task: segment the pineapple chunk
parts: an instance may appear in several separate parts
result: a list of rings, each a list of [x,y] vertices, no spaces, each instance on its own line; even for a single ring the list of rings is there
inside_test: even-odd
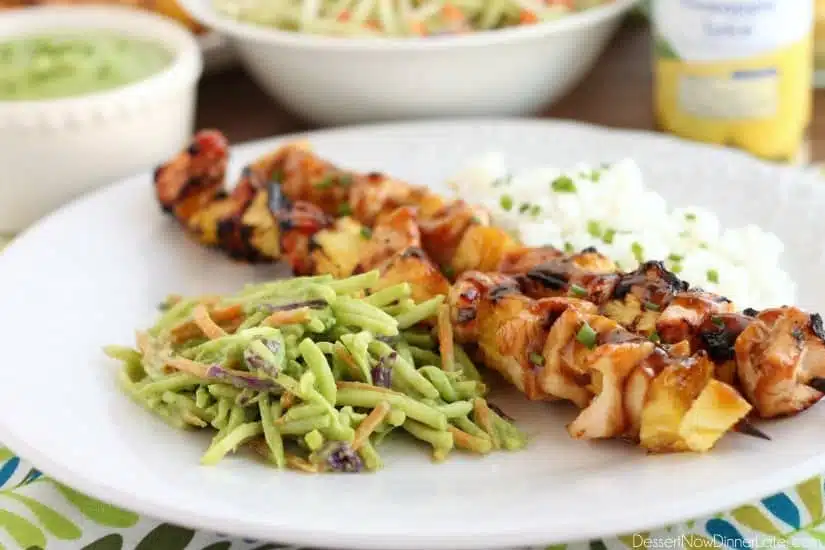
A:
[[[645,405],[642,413],[640,431],[640,441],[643,447],[654,452],[685,451],[690,449],[679,433],[683,420],[693,403],[712,378],[714,365],[705,355],[699,355],[668,366],[652,381]]]
[[[752,407],[734,388],[717,380],[711,379],[685,415],[679,428],[679,435],[691,451],[704,452],[711,449],[717,441],[739,421],[749,413]]]
[[[323,230],[314,236],[314,240],[318,247],[312,251],[312,258],[315,264],[317,273],[322,274],[330,274],[337,278],[351,276],[359,260],[359,250],[366,241],[365,237],[362,233],[362,226],[351,218],[345,217],[337,220],[333,228]]]
[[[450,265],[456,273],[472,270],[476,270],[484,272],[495,271],[498,267],[506,252],[517,247],[517,243],[504,231],[500,228],[475,225],[469,228],[462,238]]]

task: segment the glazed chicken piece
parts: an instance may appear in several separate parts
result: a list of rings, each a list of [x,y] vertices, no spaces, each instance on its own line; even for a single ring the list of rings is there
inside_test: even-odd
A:
[[[758,314],[750,325],[736,338],[734,346],[738,378],[745,393],[762,417],[768,418],[796,413],[809,407],[822,397],[822,392],[809,385],[812,380],[821,380],[825,375],[825,332],[821,316],[808,314],[794,307],[786,307],[765,310]]]
[[[450,292],[449,299],[456,338],[460,341],[476,343],[482,362],[500,373],[531,400],[566,399],[583,409],[568,427],[571,437],[583,439],[623,437],[638,441],[651,452],[706,451],[748,414],[752,407],[732,388],[712,378],[714,366],[704,352],[685,357],[628,331],[612,320],[596,314],[594,304],[577,298],[555,297],[534,300],[520,293],[518,283],[510,277],[470,272],[461,276]]]

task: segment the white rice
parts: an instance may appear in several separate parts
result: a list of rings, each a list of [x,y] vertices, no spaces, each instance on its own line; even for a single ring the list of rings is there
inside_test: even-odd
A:
[[[509,174],[502,155],[494,153],[478,159],[449,181],[462,198],[482,204],[491,211],[494,223],[506,229],[527,246],[549,245],[571,251],[593,246],[616,262],[622,270],[632,270],[643,260],[665,260],[666,266],[692,285],[727,296],[739,306],[760,308],[795,303],[795,285],[788,273],[780,268],[784,245],[777,236],[754,225],[723,231],[715,214],[701,207],[689,206],[672,209],[661,195],[645,187],[640,170],[633,160],[625,160],[606,167],[580,165],[565,173],[554,167],[543,167],[517,174]]]

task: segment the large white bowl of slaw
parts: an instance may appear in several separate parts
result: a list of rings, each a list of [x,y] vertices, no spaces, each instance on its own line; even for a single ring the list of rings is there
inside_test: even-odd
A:
[[[334,125],[383,120],[459,116],[529,115],[541,111],[571,89],[589,70],[620,23],[621,17],[638,0],[613,0],[602,6],[567,15],[552,21],[495,30],[422,37],[353,36],[346,37],[280,30],[268,26],[239,21],[217,12],[211,0],[181,0],[186,9],[204,24],[226,35],[234,44],[242,62],[253,77],[271,96],[299,115],[317,124]]]

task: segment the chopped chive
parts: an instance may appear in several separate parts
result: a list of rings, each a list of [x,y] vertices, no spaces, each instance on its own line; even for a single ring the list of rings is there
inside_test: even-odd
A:
[[[570,177],[566,176],[561,176],[552,182],[551,185],[553,191],[563,193],[575,193],[577,189],[573,181]]]
[[[506,175],[508,176],[500,177],[493,181],[492,185],[493,187],[497,187],[505,185],[509,185],[510,182],[512,178],[512,175]]]
[[[707,272],[707,277],[708,281],[714,283],[718,283],[719,281],[719,275],[717,270],[713,269],[709,269]]]
[[[589,349],[593,349],[596,345],[597,338],[597,334],[587,322],[583,323],[576,336],[577,341]]]
[[[652,342],[656,343],[660,343],[661,341],[660,335],[655,331],[653,331],[648,337],[648,339]]]
[[[528,203],[522,203],[519,208],[519,213],[523,214],[527,212],[529,210],[530,206],[530,204]]]
[[[595,170],[591,173],[590,178],[592,182],[597,183],[600,181],[601,173],[601,171]]]
[[[572,253],[574,250],[573,244],[569,242],[565,242],[564,245],[564,251],[567,253]]]
[[[530,209],[530,213],[533,217],[538,216],[541,212],[541,207],[538,205],[532,205]]]
[[[371,239],[372,234],[372,230],[370,228],[366,227],[362,227],[360,231],[362,237],[367,240]]]
[[[711,322],[716,326],[720,328],[724,328],[725,324],[721,317],[717,316],[712,316],[711,318]]]
[[[683,260],[684,256],[676,254],[670,254],[667,258],[673,262],[679,262]]]
[[[682,265],[678,263],[676,263],[671,267],[671,271],[676,274],[680,273],[683,269]]]
[[[652,302],[647,301],[649,302],[645,302],[645,306],[647,310],[654,311],[660,311],[660,306]]]
[[[613,229],[607,229],[602,236],[602,239],[604,243],[608,244],[612,244],[615,236],[617,232]]]
[[[500,205],[502,209],[509,212],[513,206],[513,200],[511,196],[507,194],[500,196]]]
[[[631,246],[631,250],[635,258],[639,263],[643,262],[644,258],[644,251],[642,246],[639,242],[634,241]]]
[[[314,187],[320,189],[324,189],[332,187],[335,182],[333,175],[327,175],[317,182],[313,184]]]
[[[474,216],[471,218],[471,222],[474,224],[481,224],[481,220],[476,216]]]
[[[529,359],[532,364],[542,366],[545,362],[544,357],[540,354],[536,352],[530,352],[529,357]]]
[[[595,220],[590,220],[587,224],[587,230],[590,235],[596,238],[601,237],[602,233],[602,229],[600,223]]]
[[[338,214],[341,216],[349,216],[352,214],[352,210],[351,206],[347,203],[344,203],[338,206]]]
[[[687,221],[694,221],[698,218],[697,217],[695,213],[687,212],[689,213],[685,213],[684,216]]]
[[[570,292],[575,296],[580,297],[584,297],[588,295],[587,290],[580,286],[572,283],[569,287]]]

